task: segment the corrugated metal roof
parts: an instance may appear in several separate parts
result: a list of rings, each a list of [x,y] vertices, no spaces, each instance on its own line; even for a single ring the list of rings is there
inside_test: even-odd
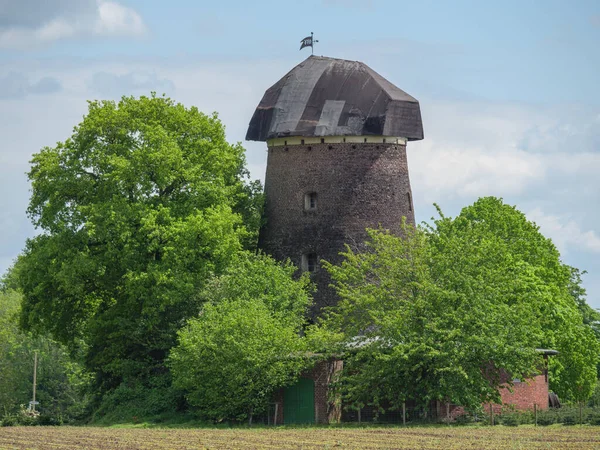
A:
[[[249,124],[246,140],[265,141],[272,138],[292,136],[304,136],[377,135],[403,137],[413,141],[423,139],[423,130],[419,102],[361,62],[324,57],[311,56],[294,68],[280,80],[266,91]]]

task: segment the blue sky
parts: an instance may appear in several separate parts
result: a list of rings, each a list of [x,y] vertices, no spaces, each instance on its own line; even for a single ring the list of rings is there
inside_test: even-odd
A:
[[[29,192],[25,174],[31,154],[68,137],[87,109],[85,99],[116,98],[124,94],[142,95],[152,90],[166,93],[186,105],[195,105],[206,112],[219,111],[231,141],[243,141],[247,123],[264,90],[309,54],[308,49],[298,52],[299,40],[313,31],[317,39],[316,54],[363,61],[421,101],[426,140],[409,144],[409,164],[418,220],[430,219],[435,201],[451,216],[481,195],[498,195],[527,214],[558,246],[566,263],[588,270],[585,280],[590,304],[600,309],[600,65],[600,3],[596,1],[433,1],[331,0],[295,2],[267,1],[223,1],[219,2],[126,0],[0,0],[0,135],[4,136],[0,152],[0,272],[4,271],[34,232],[25,215]],[[263,179],[266,156],[262,143],[244,143],[253,177]]]

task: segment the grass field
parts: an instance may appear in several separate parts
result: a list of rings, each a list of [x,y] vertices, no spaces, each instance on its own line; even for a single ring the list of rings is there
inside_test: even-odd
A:
[[[594,449],[600,449],[600,427],[583,426],[519,427],[439,427],[310,428],[202,429],[63,427],[14,427],[0,428],[0,449],[227,449],[239,449],[286,448],[297,449],[334,448],[379,449]]]

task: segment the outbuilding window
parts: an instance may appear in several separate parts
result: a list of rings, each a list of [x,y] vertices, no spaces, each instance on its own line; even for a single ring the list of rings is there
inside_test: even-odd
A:
[[[304,197],[304,204],[305,210],[316,210],[317,208],[317,193],[313,192],[309,192],[311,193],[306,193]]]
[[[316,253],[306,253],[302,255],[301,267],[303,271],[309,272],[311,273],[316,271],[318,267],[318,258]]]

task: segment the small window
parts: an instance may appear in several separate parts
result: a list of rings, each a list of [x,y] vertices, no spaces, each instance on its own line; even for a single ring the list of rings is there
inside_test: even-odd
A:
[[[386,138],[383,138],[383,142],[385,145],[386,141]]]
[[[285,140],[284,143],[284,145],[287,145],[287,140]]]
[[[343,141],[343,143],[346,143],[346,139],[344,136]]]
[[[330,144],[328,147],[329,150],[332,150],[333,148],[332,144],[331,146]]]
[[[316,210],[317,208],[317,193],[313,192],[309,193],[307,193],[304,198],[305,202],[305,210]]]
[[[364,138],[364,143],[367,143],[367,138]]]
[[[325,139],[323,138],[321,138],[321,142],[322,144],[325,143]]]
[[[307,253],[302,255],[302,270],[308,272],[312,273],[316,271],[318,267],[318,258],[316,254],[317,253]]]
[[[408,193],[407,194],[408,210],[411,211],[413,210],[412,206],[412,202],[411,195],[412,194]]]
[[[308,151],[311,151],[312,149],[311,145],[310,147],[309,145],[307,148]]]
[[[305,144],[305,140],[303,138],[301,141],[301,145],[304,145]]]

